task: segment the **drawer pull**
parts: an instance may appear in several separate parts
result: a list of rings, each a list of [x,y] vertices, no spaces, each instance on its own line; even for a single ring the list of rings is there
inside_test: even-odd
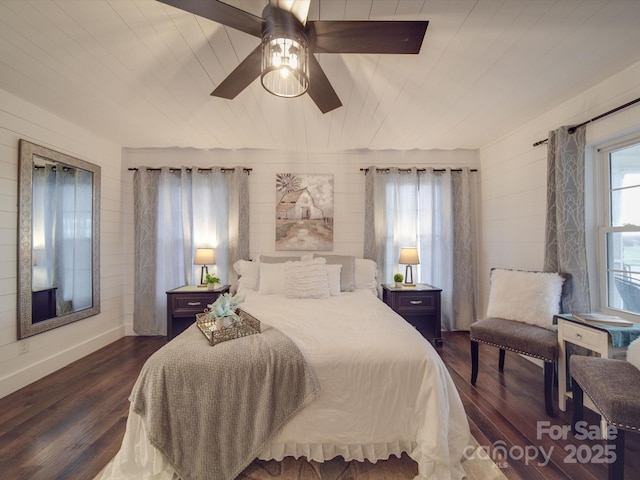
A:
[[[187,302],[188,306],[200,306],[201,304],[201,302]]]
[[[413,300],[409,302],[410,304],[415,305],[419,305],[423,303],[422,300]]]
[[[575,333],[575,337],[578,339],[582,339],[583,337],[582,338],[582,334],[578,333]]]

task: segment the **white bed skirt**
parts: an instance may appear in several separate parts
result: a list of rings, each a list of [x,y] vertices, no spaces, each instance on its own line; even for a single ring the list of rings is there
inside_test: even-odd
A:
[[[148,440],[142,418],[134,412],[130,410],[126,428],[126,433],[120,450],[103,473],[101,480],[133,479],[142,480],[170,480],[176,478],[173,468],[164,458],[160,451],[153,446]],[[310,461],[322,462],[341,456],[347,461],[355,460],[360,461],[368,460],[373,463],[379,460],[385,460],[392,456],[400,457],[402,453],[411,453],[416,447],[416,442],[393,442],[388,444],[378,443],[369,445],[289,444],[271,444],[258,457],[263,460],[275,460],[280,461],[285,457],[304,458]]]

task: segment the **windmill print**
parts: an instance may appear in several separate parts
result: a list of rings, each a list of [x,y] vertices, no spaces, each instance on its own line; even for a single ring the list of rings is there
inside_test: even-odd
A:
[[[333,175],[280,173],[276,175],[276,250],[307,250],[329,251],[333,249]]]

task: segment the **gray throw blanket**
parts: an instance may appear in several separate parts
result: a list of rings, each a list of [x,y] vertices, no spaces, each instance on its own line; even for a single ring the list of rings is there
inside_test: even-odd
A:
[[[297,347],[288,337],[276,329],[263,325],[261,333],[210,346],[195,324],[150,357],[143,367],[130,396],[133,409],[143,419],[149,440],[164,456],[183,480],[232,480],[244,470],[291,418],[318,395],[319,389],[315,376]]]

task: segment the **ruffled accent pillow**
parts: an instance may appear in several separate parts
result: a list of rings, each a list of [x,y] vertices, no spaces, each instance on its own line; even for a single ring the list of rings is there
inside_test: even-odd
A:
[[[492,272],[487,318],[500,318],[518,321],[552,330],[553,316],[560,312],[560,302],[564,278],[556,273],[530,272],[523,271],[494,269]]]
[[[626,360],[640,370],[640,338],[635,339],[629,346],[627,350],[627,355]]]
[[[328,266],[324,263],[324,259],[316,259],[310,262],[290,262],[284,264],[285,284],[285,296],[288,298],[298,298],[311,299],[326,298],[330,296]],[[322,262],[317,261],[322,260]]]

